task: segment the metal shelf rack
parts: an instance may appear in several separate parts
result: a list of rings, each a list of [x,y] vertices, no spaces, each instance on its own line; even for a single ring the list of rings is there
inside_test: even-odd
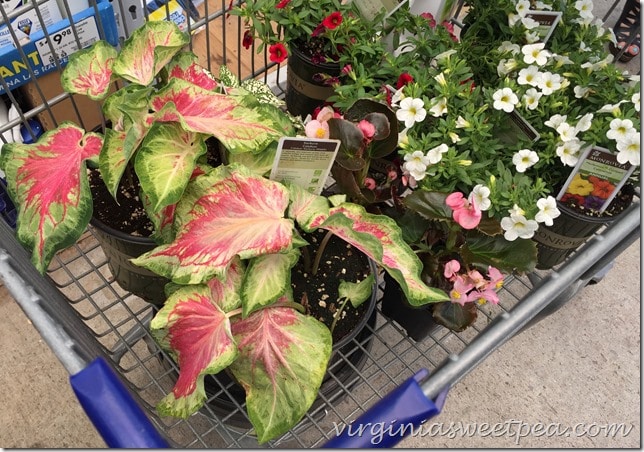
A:
[[[76,244],[58,254],[44,279],[31,265],[28,254],[16,241],[12,229],[0,220],[0,277],[47,342],[63,343],[64,347],[51,347],[72,375],[97,357],[104,357],[123,379],[131,394],[173,447],[188,448],[256,447],[257,443],[249,426],[239,388],[224,375],[206,378],[209,398],[204,408],[186,420],[158,417],[154,406],[172,387],[177,377],[177,367],[157,346],[146,328],[154,314],[152,306],[122,289],[113,281],[104,255],[90,228]],[[421,368],[427,368],[433,373],[423,384],[424,393],[431,399],[456,383],[487,356],[520,331],[565,303],[599,270],[638,238],[640,223],[638,202],[618,221],[592,239],[557,270],[510,277],[500,293],[500,304],[481,306],[477,322],[463,333],[453,333],[439,326],[422,342],[411,340],[400,326],[383,315],[378,304],[364,335],[355,339],[350,347],[342,349],[339,359],[330,367],[323,392],[308,414],[291,432],[269,443],[271,447],[318,447],[334,436],[335,426],[353,420],[389,391]],[[234,26],[222,12],[228,2],[205,1],[202,7],[200,20],[188,21],[190,30],[204,29],[194,36],[207,42],[206,55],[217,53],[209,47],[215,41],[222,45],[220,56],[224,62],[237,55],[239,38],[232,47],[226,37],[210,31],[215,25]],[[51,99],[42,99],[43,106],[19,112],[21,117],[0,127],[0,133],[44,112],[56,119],[51,107],[67,98],[62,95]],[[241,77],[267,75],[272,69],[261,55],[234,67]],[[119,14],[126,15],[128,2],[124,0],[113,5]],[[12,103],[20,101],[8,90],[7,96]],[[279,87],[279,75],[272,81]]]

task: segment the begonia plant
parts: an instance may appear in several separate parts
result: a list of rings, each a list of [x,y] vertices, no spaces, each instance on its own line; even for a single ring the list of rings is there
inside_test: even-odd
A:
[[[189,35],[182,32],[172,21],[155,21],[135,30],[119,51],[104,41],[99,41],[90,47],[72,54],[61,78],[65,91],[104,101],[103,110],[109,125],[103,133],[85,130],[73,123],[65,123],[43,135],[37,143],[29,145],[13,143],[3,146],[0,164],[6,174],[8,191],[18,208],[17,239],[32,251],[32,263],[43,273],[57,251],[75,242],[85,230],[93,211],[92,195],[88,181],[88,167],[97,168],[110,193],[115,197],[120,184],[138,180],[146,210],[156,228],[154,237],[159,241],[170,240],[163,226],[170,224],[174,205],[183,195],[184,189],[206,153],[205,140],[214,136],[229,153],[261,152],[282,136],[294,133],[289,119],[274,102],[260,102],[260,97],[270,93],[267,87],[259,96],[241,86],[225,87],[198,63],[195,55],[184,49],[189,42]]]

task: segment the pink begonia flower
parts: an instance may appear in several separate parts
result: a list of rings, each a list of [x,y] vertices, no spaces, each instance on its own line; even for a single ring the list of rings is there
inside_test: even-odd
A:
[[[387,177],[388,181],[392,181],[397,179],[398,175],[396,171],[394,170],[390,170],[387,175]]]
[[[460,275],[456,275],[454,282],[454,285],[452,289],[449,293],[450,298],[452,303],[457,303],[463,306],[468,302],[471,301],[468,293],[474,286],[464,278]]]
[[[478,270],[470,270],[467,274],[472,284],[479,290],[485,287],[486,287],[488,282]]]
[[[457,260],[451,260],[445,264],[444,269],[444,277],[450,279],[457,274],[460,269],[460,262]]]
[[[316,119],[321,122],[325,122],[332,118],[336,118],[341,117],[341,115],[335,112],[333,108],[329,106],[325,106],[320,109],[320,110],[317,115],[315,119]]]
[[[471,301],[475,301],[480,304],[485,304],[486,301],[496,305],[499,303],[499,298],[497,292],[491,287],[487,287],[481,290],[473,292],[470,296]]]
[[[329,138],[329,126],[326,121],[322,122],[316,119],[315,119],[308,122],[305,127],[305,133],[307,137],[312,138],[318,138],[325,139]]]
[[[362,120],[358,122],[358,127],[361,131],[366,141],[371,141],[371,140],[374,136],[376,132],[375,126],[373,124],[366,120]]]
[[[374,190],[376,187],[376,183],[374,179],[368,177],[364,179],[364,187],[370,190]]]
[[[465,229],[473,229],[478,226],[482,217],[481,211],[478,207],[474,199],[471,202],[464,198],[462,193],[458,192],[455,192],[447,196],[445,203],[453,210],[453,218],[459,225]]]
[[[488,271],[488,275],[490,279],[490,285],[495,287],[493,288],[495,289],[499,289],[503,286],[504,280],[504,275],[497,269],[495,267],[489,266]]]

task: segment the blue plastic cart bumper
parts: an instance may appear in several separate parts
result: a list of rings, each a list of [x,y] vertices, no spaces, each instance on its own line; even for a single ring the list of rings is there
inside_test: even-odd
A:
[[[353,422],[347,425],[340,434],[323,445],[324,448],[389,448],[394,446],[424,422],[430,418],[440,413],[444,404],[447,393],[447,388],[437,397],[436,401],[429,400],[422,391],[420,384],[429,374],[428,370],[422,369],[388,394]]]
[[[99,433],[110,448],[165,448],[169,447],[167,442],[159,433],[149,419],[111,367],[101,358],[97,358],[85,368],[76,374],[70,377],[70,383],[83,408]]]

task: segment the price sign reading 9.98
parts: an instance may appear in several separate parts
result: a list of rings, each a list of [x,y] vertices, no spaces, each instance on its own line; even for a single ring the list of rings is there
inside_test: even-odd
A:
[[[77,41],[71,26],[49,34],[49,42],[46,38],[36,41],[36,47],[43,65],[54,64],[55,58],[64,59],[79,48]],[[99,34],[94,17],[89,17],[80,21],[75,24],[76,33],[80,42],[80,48],[84,48],[99,40]]]

